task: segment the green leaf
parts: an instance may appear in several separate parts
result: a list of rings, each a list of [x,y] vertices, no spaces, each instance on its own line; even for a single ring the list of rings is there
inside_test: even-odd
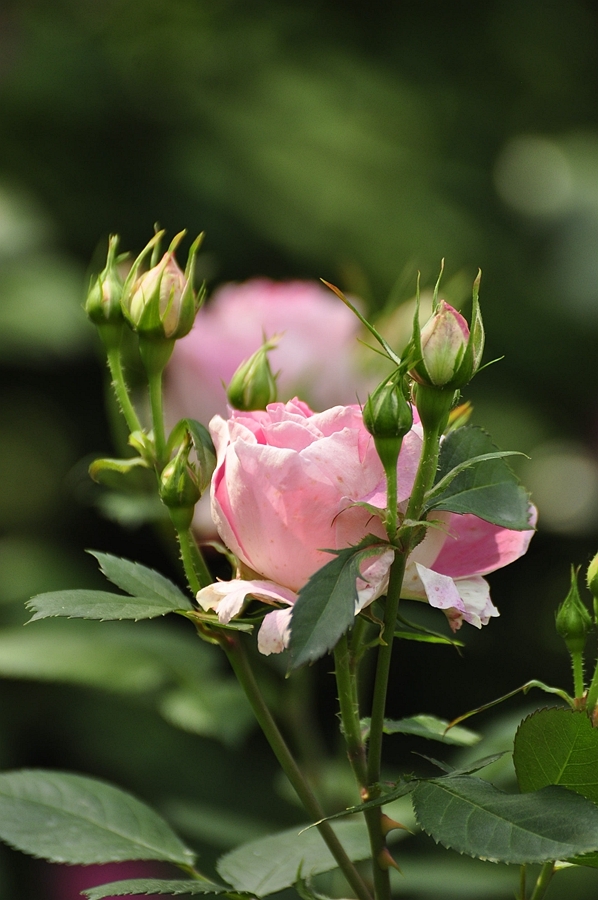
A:
[[[0,774],[0,837],[10,845],[24,852],[53,862],[84,865],[137,859],[166,861],[183,865],[193,865],[194,855],[156,812],[129,794],[105,782],[77,775],[44,770],[23,770]]]
[[[134,620],[149,619],[191,607],[190,602],[184,597],[184,606],[171,600],[140,597],[132,597],[95,590],[75,589],[40,594],[27,601],[26,607],[35,612],[29,622],[51,617],[83,618],[104,621],[130,619]]]
[[[456,646],[464,646],[463,642],[452,640],[449,638],[439,634],[432,634],[421,632],[395,631],[394,636],[400,639],[438,644],[442,644]]]
[[[507,464],[500,458],[487,458],[463,469],[453,478],[445,489],[438,493],[433,488],[425,507],[427,511],[432,509],[449,511],[460,514],[473,514],[493,524],[515,530],[525,530],[529,528],[529,499],[527,493]],[[477,426],[464,426],[448,434],[441,445],[436,484],[440,484],[448,474],[475,458],[498,452],[489,435]]]
[[[147,879],[133,879],[114,882],[83,890],[82,893],[87,896],[88,900],[101,900],[115,896],[146,895],[157,895],[161,894],[178,895],[222,894],[232,891],[229,887],[207,881]]]
[[[89,466],[89,475],[97,483],[115,490],[142,490],[151,483],[150,478],[155,482],[155,473],[150,470],[145,460],[140,457],[135,457],[124,459],[117,459],[105,458],[95,459]]]
[[[333,869],[337,864],[317,830],[313,828],[303,831],[298,827],[245,844],[220,858],[217,865],[218,874],[238,890],[249,892],[260,897],[282,890],[295,884],[298,872],[305,878]],[[367,859],[371,854],[365,823],[359,820],[339,823],[333,827],[351,860]]]
[[[523,720],[515,736],[513,760],[520,790],[524,792],[537,790],[548,785],[560,785],[576,792],[598,804],[598,733],[585,712],[562,708],[551,708],[537,711]]]
[[[75,626],[83,623],[55,621],[39,629],[6,629],[0,632],[0,673],[2,677],[71,683],[118,692],[134,693],[153,690],[161,686],[167,678],[166,667],[143,648],[125,640],[113,640],[114,634],[105,635],[104,630],[88,626],[83,632]]]
[[[216,737],[229,746],[236,746],[252,728],[255,720],[253,713],[244,693],[236,681],[230,679],[217,681],[204,679],[198,687],[188,686],[169,692],[159,700],[159,708],[162,716],[174,726],[193,733],[208,737]]]
[[[383,733],[390,734],[400,733],[414,735],[448,744],[460,746],[473,746],[481,740],[480,735],[466,728],[457,726],[447,731],[450,722],[431,715],[421,714],[399,720],[384,719]],[[360,720],[366,731],[364,738],[369,734],[370,718],[365,718]]]
[[[515,737],[513,758],[519,786],[522,792],[537,790],[549,784],[560,785],[582,795],[598,805],[598,731],[594,728],[585,712],[571,709],[553,708],[538,711],[529,716],[521,723]],[[598,867],[598,854],[584,859],[575,859],[576,863]]]
[[[437,841],[447,847],[480,859],[517,864],[537,863],[566,858],[598,850],[598,808],[584,798],[561,787],[550,786],[529,794],[508,794],[473,776],[448,776],[418,784],[413,794],[414,811],[421,827]]]
[[[188,597],[172,582],[156,571],[141,564],[98,551],[90,550],[86,551],[98,560],[102,572],[108,580],[131,596],[148,598],[159,602],[167,601],[171,604],[173,609],[184,609],[192,606]]]
[[[362,561],[372,556],[378,555],[389,547],[378,538],[369,534],[359,545],[335,552],[335,557],[315,573],[300,591],[292,613],[289,649],[291,660],[290,668],[294,669],[308,662],[312,662],[324,655],[334,647],[342,635],[352,626],[355,616],[355,605],[358,599],[357,582]]]

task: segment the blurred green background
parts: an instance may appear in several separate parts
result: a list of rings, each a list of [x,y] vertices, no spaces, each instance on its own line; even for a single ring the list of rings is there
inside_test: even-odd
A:
[[[119,232],[124,248],[142,249],[156,220],[170,231],[208,232],[200,265],[209,285],[254,276],[328,278],[379,311],[412,298],[418,268],[425,286],[433,283],[443,256],[458,301],[482,267],[482,308],[488,334],[486,359],[505,358],[481,374],[465,395],[475,404],[474,421],[487,427],[500,446],[530,454],[518,469],[540,508],[540,529],[526,558],[490,578],[501,617],[480,633],[468,628],[463,659],[447,649],[408,644],[397,656],[390,714],[435,713],[449,718],[536,677],[569,688],[569,663],[553,628],[554,609],[567,591],[570,563],[585,565],[598,548],[598,4],[576,0],[507,0],[366,4],[350,0],[257,0],[250,4],[233,0],[3,0],[0,17],[0,622],[0,766],[57,766],[106,777],[158,804],[210,860],[229,844],[302,818],[275,779],[271,756],[251,727],[224,667],[197,651],[187,630],[167,621],[129,635],[96,623],[43,623],[23,632],[24,600],[38,591],[100,584],[87,546],[136,558],[177,578],[174,548],[149,526],[125,529],[97,514],[84,471],[91,455],[113,453],[111,420],[104,410],[106,375],[97,342],[81,308],[91,260],[99,269],[109,233]],[[308,757],[321,740],[328,755],[338,742],[329,720],[335,700],[328,665],[321,665],[298,682],[290,735],[305,734],[305,714],[324,730],[303,749]],[[0,850],[0,899],[52,898],[47,867]],[[511,897],[497,874],[481,883],[469,868],[454,896]],[[388,770],[415,766],[410,749],[440,754],[436,748],[389,739]],[[423,862],[419,879],[396,882],[405,897],[448,897],[446,884],[426,882]],[[595,880],[565,872],[576,897],[595,896]],[[320,768],[320,779],[345,803],[344,776]],[[433,850],[418,838],[412,841],[414,861]],[[203,707],[194,689],[201,679],[212,687]],[[500,721],[485,713],[480,729],[500,729]],[[281,681],[276,665],[264,667],[264,679]],[[316,683],[317,709],[304,709],[313,687]]]

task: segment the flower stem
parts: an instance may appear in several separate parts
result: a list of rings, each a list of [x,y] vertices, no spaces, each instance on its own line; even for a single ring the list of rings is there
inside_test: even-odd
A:
[[[131,401],[125,380],[122,365],[120,350],[117,346],[110,346],[106,348],[107,350],[107,360],[112,380],[112,385],[120,408],[125,419],[130,432],[141,431],[141,425]]]
[[[548,862],[543,865],[532,894],[530,900],[541,900],[545,895],[555,870],[553,862]]]
[[[153,427],[156,463],[159,474],[167,463],[166,454],[166,444],[162,396],[162,371],[148,374],[149,393]]]
[[[351,653],[346,633],[335,647],[335,670],[342,727],[343,733],[347,747],[347,755],[360,790],[361,800],[370,799],[366,756],[360,721],[357,686],[357,675],[355,658]],[[378,862],[386,847],[385,839],[381,829],[381,809],[371,809],[364,812],[371,846],[375,894],[377,900],[389,896],[389,887],[388,870],[381,868]]]
[[[584,680],[583,659],[583,655],[582,651],[577,651],[572,653],[571,654],[571,658],[573,674],[574,690],[574,697],[579,698],[583,697],[584,691]]]
[[[370,893],[328,821],[321,821],[325,814],[298,766],[275,722],[269,709],[264,700],[247,658],[240,638],[222,634],[220,642],[239,681],[245,692],[260,726],[282,768],[310,817],[314,822],[318,822],[317,828],[352,889],[360,900],[371,900]]]
[[[519,893],[516,900],[526,900],[526,865],[522,864],[520,867],[520,872]]]
[[[180,549],[181,558],[188,584],[194,595],[202,588],[212,583],[213,580],[203,557],[194,539],[190,529],[176,529],[176,534]]]

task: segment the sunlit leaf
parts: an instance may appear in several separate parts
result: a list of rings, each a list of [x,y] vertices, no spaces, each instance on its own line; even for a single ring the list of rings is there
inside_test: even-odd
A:
[[[167,601],[172,604],[172,608],[183,609],[191,606],[189,597],[185,594],[171,581],[159,573],[139,563],[120,558],[100,551],[91,550],[87,552],[98,560],[102,572],[108,580],[124,591],[132,596],[148,598],[158,601]]]
[[[141,879],[132,879],[114,882],[83,890],[82,893],[90,900],[102,900],[106,898],[117,896],[142,896],[163,894],[167,895],[186,896],[205,894],[219,894],[230,892],[230,887],[219,885],[209,881],[183,880]]]
[[[138,859],[145,860],[160,860],[186,865],[193,864],[194,855],[157,813],[128,793],[105,782],[73,774],[39,770],[22,770],[0,774],[0,837],[10,845],[28,854],[54,862],[85,865]]]
[[[298,872],[305,878],[333,869],[337,864],[317,830],[313,828],[303,831],[300,826],[242,845],[221,858],[217,863],[218,874],[238,890],[247,891],[260,897],[273,893],[295,884]],[[352,861],[369,858],[370,850],[365,822],[358,820],[335,824],[334,829]]]
[[[132,597],[95,590],[81,589],[74,589],[36,595],[26,603],[28,609],[34,611],[31,621],[54,617],[80,618],[106,621],[130,619],[134,620],[149,619],[164,615],[182,609],[190,609],[191,603],[184,597],[184,606],[170,599],[157,599],[142,597]]]

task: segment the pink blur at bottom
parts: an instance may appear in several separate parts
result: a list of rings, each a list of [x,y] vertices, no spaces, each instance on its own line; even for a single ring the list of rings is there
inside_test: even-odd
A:
[[[86,889],[107,883],[136,878],[181,878],[180,872],[172,867],[144,861],[127,861],[127,862],[85,866],[46,865],[42,877],[42,893],[39,900],[86,900],[81,892]],[[163,900],[163,895],[144,895],[145,900]]]

